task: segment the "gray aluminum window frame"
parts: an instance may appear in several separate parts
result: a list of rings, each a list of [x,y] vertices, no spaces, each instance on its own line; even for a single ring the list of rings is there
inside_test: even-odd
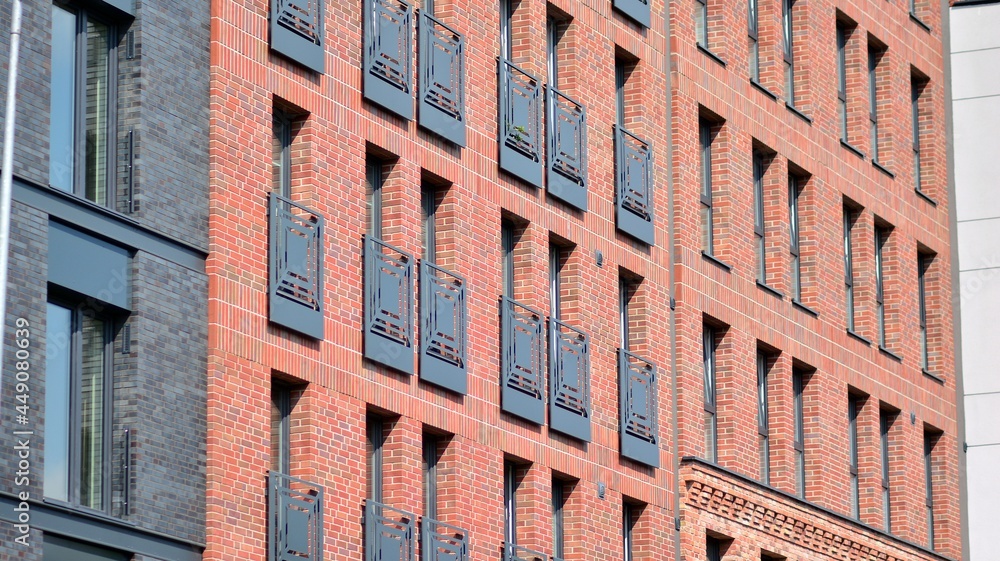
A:
[[[920,129],[920,106],[921,92],[926,86],[926,82],[919,80],[915,77],[911,77],[911,102],[912,124],[912,144],[914,171],[914,187],[917,192],[922,192],[921,154],[920,141],[921,132]]]
[[[717,399],[716,351],[717,349],[715,328],[704,323],[702,340],[703,346],[703,402],[705,414],[705,430],[706,460],[715,464],[718,460]]]
[[[881,484],[883,508],[883,530],[887,533],[892,533],[891,518],[892,513],[891,504],[890,473],[891,474],[889,433],[893,424],[892,420],[893,414],[882,409],[879,416],[880,434],[881,466]]]
[[[421,216],[423,256],[424,261],[431,264],[435,264],[437,255],[437,232],[436,223],[437,201],[438,189],[432,185],[424,184],[421,187]]]
[[[793,367],[792,374],[793,400],[793,446],[795,461],[796,487],[796,495],[800,498],[805,499],[806,475],[804,433],[804,387],[805,371]]]
[[[626,67],[628,63],[624,60],[616,57],[615,62],[615,82],[616,88],[615,92],[616,110],[616,122],[619,127],[625,128],[626,105]]]
[[[928,541],[928,546],[931,550],[935,550],[934,511],[934,503],[933,470],[934,466],[933,457],[933,452],[936,436],[929,432],[925,431],[923,441],[924,448],[923,452],[924,458],[925,480],[925,503],[927,523]]]
[[[712,170],[712,156],[711,152],[712,138],[712,124],[703,119],[699,119],[699,128],[700,160],[701,183],[700,200],[702,217],[700,217],[702,249],[703,254],[714,256],[714,222],[713,199]]]
[[[783,60],[785,68],[785,90],[786,103],[790,106],[795,107],[794,53],[793,47],[794,41],[793,12],[794,0],[782,0],[782,19],[783,41]]]
[[[422,440],[422,481],[424,505],[424,518],[438,520],[438,466],[440,459],[439,450],[440,436],[424,432]]]
[[[291,387],[287,384],[277,380],[272,380],[271,387],[271,403],[272,407],[271,428],[271,470],[290,476],[291,453],[290,448],[290,420],[292,409],[291,395],[292,391]]]
[[[836,29],[837,51],[837,79],[838,87],[837,91],[838,105],[838,114],[840,125],[841,141],[848,142],[848,123],[846,51],[849,31],[843,23],[837,22]]]
[[[770,442],[769,435],[768,393],[768,354],[758,349],[756,356],[757,386],[757,423],[759,444],[760,464],[760,481],[766,485],[770,485]]]
[[[504,467],[503,495],[504,505],[504,537],[505,543],[509,551],[510,546],[517,546],[517,502],[516,498],[517,484],[517,475],[518,465],[510,460],[504,460]]]
[[[633,280],[621,274],[619,280],[619,316],[620,338],[620,348],[626,351],[630,351],[630,295],[633,293],[637,283]]]
[[[559,37],[558,28],[560,22],[555,18],[549,15],[546,20],[546,54],[548,87],[559,90],[558,77],[558,41]]]
[[[760,80],[759,32],[759,0],[748,0],[748,28],[750,80],[758,84]]]
[[[635,512],[636,506],[626,501],[622,506],[622,535],[623,561],[633,561],[634,557],[634,550],[633,546],[634,540],[634,530],[636,522]]]
[[[512,0],[499,0],[500,20],[500,30],[499,34],[500,40],[500,56],[504,59],[508,61],[512,59],[512,29],[513,9]]]
[[[365,164],[366,168],[366,231],[368,235],[378,240],[382,240],[383,232],[383,195],[384,177],[383,168],[385,163],[375,157],[367,156]]]
[[[378,503],[384,503],[384,447],[386,439],[384,419],[369,413],[366,417],[366,437],[368,441],[367,451],[366,494],[368,499]]]
[[[843,240],[844,252],[845,274],[844,280],[845,284],[845,304],[847,324],[847,329],[853,333],[855,329],[855,305],[854,282],[853,257],[853,244],[852,240],[853,220],[854,210],[845,205],[843,209]]]
[[[878,96],[877,92],[878,78],[878,64],[880,57],[884,54],[884,50],[869,44],[868,55],[869,101],[869,105],[870,141],[871,145],[870,149],[872,162],[879,163],[879,141]]]
[[[514,236],[515,227],[513,223],[504,218],[501,222],[501,246],[502,260],[501,264],[502,286],[502,292],[503,296],[513,299],[514,295],[514,253],[515,249]]]
[[[801,240],[799,199],[802,191],[799,180],[795,175],[789,174],[788,178],[789,224],[790,243],[789,250],[791,258],[791,269],[792,297],[794,302],[802,302],[801,245]]]
[[[721,553],[722,545],[721,540],[711,536],[706,536],[706,561],[722,561],[722,557]]]
[[[552,483],[552,510],[553,532],[553,558],[561,559],[564,557],[565,545],[565,521],[564,512],[566,501],[565,482],[559,479],[553,478]]]
[[[561,321],[562,317],[561,311],[562,305],[561,291],[562,285],[562,275],[561,275],[564,253],[566,248],[557,244],[550,243],[549,252],[549,285],[550,307],[550,318]]]
[[[703,48],[708,49],[708,11],[707,0],[695,0],[695,11],[694,16],[695,22],[696,44]]]
[[[855,520],[860,520],[860,494],[859,479],[858,428],[857,424],[861,406],[861,398],[849,394],[848,399],[848,421],[849,451],[850,499],[851,515]]]
[[[758,151],[754,151],[752,159],[754,204],[754,228],[756,263],[756,279],[758,283],[767,285],[766,249],[766,236],[764,202],[764,188],[763,183],[765,171],[764,154]]]
[[[927,297],[926,276],[935,256],[921,253],[918,256],[917,270],[918,274],[918,306],[920,354],[921,370],[926,373],[929,372],[929,354],[927,316]]]
[[[272,116],[273,142],[273,159],[272,164],[274,168],[272,190],[287,199],[291,199],[292,194],[291,183],[291,167],[292,120],[288,115],[279,110],[275,110]]]
[[[889,233],[887,229],[877,225],[874,229],[875,255],[875,291],[876,313],[878,332],[878,344],[881,349],[886,349],[886,323],[885,308],[884,285],[884,245],[888,240]]]

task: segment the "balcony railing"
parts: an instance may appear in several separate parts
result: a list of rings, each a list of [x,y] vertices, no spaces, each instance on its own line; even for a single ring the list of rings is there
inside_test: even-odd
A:
[[[415,516],[411,514],[368,499],[365,508],[365,561],[414,561],[415,557],[414,536],[414,526]]]
[[[322,0],[302,0],[293,2],[285,0],[275,0],[271,3],[270,26],[270,45],[273,50],[292,59],[316,72],[323,73],[325,68],[324,16]]]
[[[584,106],[556,89],[548,87],[548,108],[546,128],[548,161],[547,170],[547,189],[551,195],[581,210],[587,210],[587,153],[586,112]]]
[[[615,135],[616,222],[618,229],[647,244],[653,245],[655,240],[654,236],[651,150],[648,143],[621,127],[615,126]]]
[[[420,276],[421,349],[420,358],[420,378],[428,382],[461,394],[467,393],[467,365],[466,361],[467,333],[466,327],[467,309],[464,278],[430,263],[422,262]]]
[[[269,317],[270,321],[317,339],[323,339],[323,245],[324,219],[319,213],[272,192],[269,199],[270,230],[269,251]]]
[[[412,23],[413,7],[404,0],[363,0],[364,12],[363,93],[365,98],[406,119],[413,119],[413,85],[412,58],[414,53]]]
[[[504,553],[504,561],[548,561],[547,556],[543,553],[537,552],[524,547],[510,544],[505,544]]]
[[[466,146],[465,94],[464,85],[464,36],[425,12],[421,12],[419,30],[419,125],[460,146]]]
[[[412,257],[401,250],[373,237],[365,236],[364,251],[365,266],[364,287],[365,296],[364,357],[408,374],[413,374],[414,353],[413,330],[413,304]]]
[[[510,298],[504,297],[501,300],[501,357],[502,379],[501,405],[502,410],[538,424],[544,424],[544,373],[544,342],[543,317],[540,312],[521,304]]]
[[[656,367],[653,363],[623,349],[619,349],[619,368],[620,420],[621,455],[652,467],[659,467],[659,441],[657,385]]]
[[[421,533],[422,561],[468,561],[468,532],[461,528],[443,523],[436,520],[424,517],[421,522]]]
[[[538,187],[542,187],[542,153],[541,120],[542,111],[541,90],[541,81],[530,74],[522,70],[506,59],[500,58],[498,61],[499,85],[499,164],[500,168],[530,184]]]
[[[549,403],[550,425],[552,429],[584,441],[590,441],[591,435],[589,339],[584,332],[555,319],[550,319],[549,330],[550,355],[549,362],[549,376],[550,399]]]
[[[322,561],[323,543],[323,488],[313,483],[271,470],[268,479],[269,511],[269,561]]]

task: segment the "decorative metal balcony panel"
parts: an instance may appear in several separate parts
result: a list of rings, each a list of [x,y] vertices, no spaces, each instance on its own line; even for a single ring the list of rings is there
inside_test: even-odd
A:
[[[651,11],[650,7],[649,0],[613,0],[613,7],[646,28],[650,26]]]
[[[412,59],[413,55],[412,6],[403,0],[364,0],[365,42],[363,65],[363,93],[365,98],[406,119],[413,119],[413,74]]]
[[[551,195],[581,210],[587,211],[587,153],[586,112],[584,106],[552,87],[548,88],[547,119],[546,125],[548,158],[547,173],[547,189]]]
[[[524,547],[510,544],[505,544],[504,561],[548,561],[547,555]]]
[[[325,51],[323,21],[323,0],[271,0],[270,29],[270,45],[273,50],[317,72],[325,72]]]
[[[413,374],[414,359],[412,257],[401,250],[370,236],[365,236],[365,266],[364,289],[365,294],[364,357],[408,374]]]
[[[463,35],[423,11],[420,15],[419,36],[419,125],[460,146],[466,146],[465,91],[465,56]]]
[[[591,432],[589,339],[585,333],[558,320],[550,319],[549,332],[550,355],[549,362],[549,382],[550,398],[549,403],[550,425],[552,429],[584,441],[591,441]]]
[[[501,169],[536,187],[542,187],[541,83],[538,79],[501,57],[498,61],[499,83],[499,164]]]
[[[271,470],[268,477],[269,517],[269,561],[322,561],[323,543],[323,488],[313,483]]]
[[[443,523],[436,520],[424,517],[421,522],[422,561],[468,561],[468,532],[461,528]]]
[[[623,349],[619,349],[619,375],[621,452],[623,456],[653,467],[659,467],[658,407],[656,365]]]
[[[324,220],[321,214],[272,192],[269,199],[270,238],[269,243],[269,320],[277,324],[317,339],[323,339],[323,244]]]
[[[544,350],[543,317],[541,313],[504,296],[501,301],[501,322],[502,326],[501,349],[502,386],[501,401],[502,410],[537,424],[544,424]]]
[[[615,126],[615,145],[616,217],[618,229],[649,245],[653,245],[655,240],[654,230],[652,170],[652,153],[648,143],[620,127]]]
[[[422,262],[420,272],[421,353],[420,358],[420,377],[425,381],[464,395],[467,391],[467,365],[466,361],[467,335],[466,327],[467,309],[464,278],[430,263]]]
[[[365,561],[415,561],[414,527],[415,515],[367,499],[365,509]]]

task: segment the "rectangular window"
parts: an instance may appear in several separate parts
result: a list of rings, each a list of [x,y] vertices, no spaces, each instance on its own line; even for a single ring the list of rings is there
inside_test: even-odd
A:
[[[706,540],[706,561],[722,561],[722,547],[721,540],[707,535]]]
[[[501,55],[505,60],[512,60],[512,30],[513,8],[512,0],[500,0],[499,4],[500,10],[500,25]]]
[[[630,314],[629,305],[631,297],[634,292],[634,282],[624,276],[620,276],[619,281],[619,316],[620,338],[620,348],[626,351],[630,351]]]
[[[502,282],[503,296],[510,298],[514,298],[514,235],[515,227],[513,223],[508,220],[504,219],[501,223],[502,263]]]
[[[929,432],[924,432],[924,451],[923,449],[925,477],[925,502],[928,538],[928,547],[933,550],[935,546],[934,517],[934,513],[933,452],[936,436]]]
[[[695,21],[696,41],[697,45],[707,49],[708,47],[708,32],[707,28],[708,22],[708,11],[707,0],[695,0],[695,12],[694,17]]]
[[[840,125],[840,130],[841,140],[846,143],[848,139],[847,85],[846,50],[847,42],[850,32],[843,23],[838,22],[836,28],[837,51],[838,109],[838,114]]]
[[[284,474],[290,474],[290,419],[292,406],[291,397],[291,389],[288,385],[272,379],[271,395],[271,470]]]
[[[789,202],[789,223],[791,266],[791,284],[793,301],[801,302],[802,298],[801,263],[800,244],[800,226],[799,199],[801,192],[798,178],[790,174],[788,178]]]
[[[843,240],[845,271],[845,285],[846,307],[847,329],[852,332],[855,330],[855,304],[854,289],[852,236],[853,218],[854,212],[849,207],[845,206],[843,212]]]
[[[871,154],[872,162],[879,162],[879,139],[878,116],[878,83],[877,76],[878,64],[883,52],[881,49],[870,47],[868,51],[869,98],[869,111]]]
[[[633,545],[634,531],[636,520],[636,507],[626,501],[623,505],[622,513],[623,531],[622,537],[623,539],[623,561],[633,561],[634,557]]]
[[[765,485],[770,485],[770,462],[768,400],[768,357],[763,351],[757,351],[757,416],[760,464],[760,479]]]
[[[889,435],[893,420],[893,414],[884,410],[880,412],[880,439],[881,461],[882,466],[881,473],[882,500],[883,506],[883,528],[885,532],[891,533],[891,504],[890,481],[890,450]]]
[[[517,534],[516,530],[517,518],[517,503],[516,499],[517,477],[517,465],[510,461],[504,461],[504,512],[505,516],[504,521],[504,532],[505,542],[507,546],[512,546],[517,544]]]
[[[792,12],[794,0],[782,0],[783,55],[785,71],[785,93],[786,103],[791,106],[795,107],[795,91],[793,41],[793,25]]]
[[[859,462],[858,445],[858,430],[857,421],[861,406],[861,399],[854,396],[848,396],[849,443],[850,459],[849,471],[850,475],[850,498],[851,516],[856,519],[860,519],[859,492],[859,475],[858,466]]]
[[[758,152],[753,153],[753,180],[754,202],[754,228],[757,282],[765,285],[767,280],[766,271],[766,251],[763,184],[765,169],[764,155]]]
[[[550,317],[557,320],[561,319],[561,272],[564,259],[565,250],[557,245],[551,243],[549,253],[549,275]]]
[[[558,41],[559,37],[558,32],[558,27],[559,23],[554,17],[548,17],[546,26],[547,42],[547,63],[548,85],[550,88],[559,89],[558,80]]]
[[[52,5],[52,37],[50,123],[50,158],[49,183],[53,188],[73,194],[104,206],[112,205],[114,192],[114,168],[113,115],[115,104],[116,49],[117,39],[116,29],[83,9]]]
[[[712,462],[717,462],[716,375],[716,337],[714,328],[704,324],[703,329],[703,363],[704,405],[705,417],[704,421],[705,433],[706,459]]]
[[[803,394],[805,373],[799,369],[793,368],[792,376],[793,388],[793,400],[794,434],[793,445],[795,461],[796,489],[796,495],[804,500],[806,481],[804,435],[804,413]]]
[[[422,461],[424,506],[424,517],[433,520],[438,520],[438,491],[437,468],[439,461],[439,447],[440,439],[435,435],[424,432],[423,439]]]
[[[97,315],[80,305],[73,306],[49,301],[46,318],[46,380],[45,389],[46,425],[46,448],[43,491],[46,497],[75,505],[106,512],[110,509],[112,372],[112,321]]]
[[[273,178],[272,190],[285,198],[291,198],[291,121],[286,115],[279,111],[275,111],[272,120],[273,135],[272,140],[272,152],[273,156],[272,167]]]
[[[379,503],[384,503],[383,450],[385,442],[384,420],[369,413],[366,417],[366,434],[367,470],[366,493],[367,499]]]
[[[627,64],[623,59],[615,58],[615,65],[616,101],[616,122],[619,127],[625,128],[626,106],[626,84]]]
[[[381,240],[383,233],[383,210],[382,189],[384,180],[383,175],[383,162],[369,156],[366,160],[366,177],[365,181],[366,195],[366,233],[371,237]]]
[[[421,190],[421,216],[423,251],[423,259],[432,264],[436,263],[437,249],[437,235],[436,222],[437,200],[437,190],[432,186],[424,184]]]
[[[927,83],[915,77],[911,77],[911,97],[912,137],[914,185],[918,192],[922,192],[921,158],[920,153],[920,102],[921,92]]]
[[[927,325],[927,284],[926,279],[928,271],[933,260],[933,256],[921,253],[918,257],[918,294],[919,316],[920,361],[923,372],[929,372],[928,326]]]
[[[711,151],[712,127],[710,123],[704,120],[699,120],[700,159],[701,191],[700,197],[701,207],[700,219],[701,229],[701,240],[702,252],[708,255],[714,255],[714,231],[712,171],[712,156]]]
[[[875,290],[876,308],[878,332],[878,343],[881,348],[886,348],[886,334],[884,292],[884,246],[888,237],[888,231],[880,227],[875,227]]]
[[[749,47],[749,57],[750,77],[752,81],[759,82],[760,78],[760,61],[758,35],[759,9],[758,4],[758,0],[748,0],[748,25]]]
[[[564,511],[566,499],[566,483],[553,477],[552,484],[552,504],[553,534],[553,558],[558,559],[563,559],[565,550],[564,517]]]

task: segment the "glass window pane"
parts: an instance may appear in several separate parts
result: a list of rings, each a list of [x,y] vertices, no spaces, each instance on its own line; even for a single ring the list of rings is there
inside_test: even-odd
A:
[[[111,28],[101,23],[88,19],[87,26],[87,36],[85,106],[85,129],[86,141],[85,198],[99,204],[107,204],[108,150],[109,137],[108,133],[109,89],[109,73]]]
[[[106,393],[110,389],[105,387],[105,324],[100,319],[84,316],[82,320],[82,336],[80,394],[80,504],[97,509],[102,509],[105,488],[103,484],[105,468],[104,461],[105,440],[104,435]]]
[[[46,346],[45,361],[46,367],[45,402],[44,496],[58,500],[69,501],[68,475],[69,471],[69,427],[72,326],[72,313],[69,309],[50,303],[47,308],[46,325]]]
[[[49,180],[51,187],[68,192],[73,192],[75,100],[76,66],[77,49],[76,44],[77,15],[58,6],[53,6],[52,15],[51,103],[50,108],[50,170]]]

